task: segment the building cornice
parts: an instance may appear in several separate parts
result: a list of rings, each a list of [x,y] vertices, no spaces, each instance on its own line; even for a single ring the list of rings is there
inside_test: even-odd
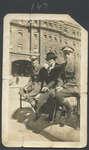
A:
[[[40,26],[31,25],[31,30],[32,28],[37,29],[41,29],[39,30],[43,29],[44,30],[53,32],[58,33],[63,36],[67,37],[68,38],[73,38],[71,39],[81,41],[81,39],[76,37],[74,37],[64,33],[62,30],[53,29],[48,27],[49,28],[45,27],[41,27],[43,26],[38,27]],[[15,26],[25,28],[29,30],[30,30],[30,26],[26,25],[28,26],[24,25],[23,25],[16,23],[11,22],[10,24]]]
[[[10,25],[17,26],[18,27],[27,28],[27,30],[29,26],[28,25],[24,25],[17,23],[11,22]]]
[[[37,53],[33,54],[35,53],[29,53],[31,52],[27,53],[15,52],[9,51],[10,54],[22,55],[27,56],[34,56],[32,55],[36,56],[40,56],[40,54],[35,54]]]

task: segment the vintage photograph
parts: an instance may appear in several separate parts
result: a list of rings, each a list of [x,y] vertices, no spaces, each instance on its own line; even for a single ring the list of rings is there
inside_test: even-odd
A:
[[[4,18],[4,22],[3,55],[3,83],[2,114],[3,117],[2,122],[3,129],[2,130],[2,143],[6,146],[15,147],[19,146],[30,147],[76,147],[85,147],[87,140],[87,101],[87,36],[87,31],[80,25],[68,15],[33,15],[29,14],[25,15],[16,14],[16,15],[9,14]]]

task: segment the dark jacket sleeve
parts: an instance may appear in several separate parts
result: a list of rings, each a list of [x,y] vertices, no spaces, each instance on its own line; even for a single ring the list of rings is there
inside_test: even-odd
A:
[[[48,73],[46,69],[45,68],[41,68],[39,72],[39,73],[38,77],[40,82],[44,82],[45,81],[46,82],[48,77]]]
[[[49,88],[53,88],[54,87],[58,84],[60,84],[60,87],[63,82],[65,74],[65,64],[56,64],[55,68],[52,70],[50,76],[48,86]],[[61,81],[61,82],[60,83],[60,81]]]

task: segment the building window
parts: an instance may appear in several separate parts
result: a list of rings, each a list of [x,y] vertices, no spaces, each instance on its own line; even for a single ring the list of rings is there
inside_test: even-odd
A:
[[[81,34],[78,30],[77,35],[79,38],[81,35]]]
[[[55,35],[54,40],[57,41],[57,37]]]
[[[60,39],[60,43],[62,43],[62,39]]]
[[[49,26],[52,27],[52,23],[49,23]]]
[[[55,23],[54,25],[57,30],[57,24]]]
[[[49,36],[49,40],[52,40],[52,36],[50,34]]]
[[[34,24],[37,24],[37,20],[33,21],[36,23]]]
[[[62,25],[59,25],[59,30],[62,30]]]
[[[18,43],[18,47],[22,47],[22,44],[20,43]]]
[[[34,47],[33,52],[34,54],[38,54],[39,53],[39,49],[36,47],[38,46]]]
[[[73,46],[76,46],[76,44],[74,40],[73,42]]]
[[[77,44],[78,49],[80,45],[78,41]]]
[[[45,40],[47,37],[46,33],[44,36]]]
[[[23,50],[23,45],[22,44],[18,44],[18,50]]]
[[[79,36],[81,37],[81,32],[79,32]]]
[[[22,31],[18,31],[18,36],[22,37],[23,35]]]
[[[47,26],[47,22],[45,20],[44,25],[45,26]]]
[[[68,43],[68,41],[65,40],[64,43],[66,46]]]
[[[72,32],[75,37],[75,31]]]
[[[59,38],[60,44],[62,41],[62,37],[60,35]]]
[[[68,30],[67,27],[64,27],[64,32],[66,32],[67,34]]]
[[[35,39],[37,39],[37,33],[34,34]]]
[[[27,77],[31,74],[32,70],[32,65],[30,61],[24,60],[19,60],[12,62],[11,71],[13,76],[22,76],[22,75]]]
[[[77,32],[77,36],[79,36],[79,32]]]
[[[23,34],[21,30],[19,30],[17,36],[17,46],[21,51],[23,48]]]

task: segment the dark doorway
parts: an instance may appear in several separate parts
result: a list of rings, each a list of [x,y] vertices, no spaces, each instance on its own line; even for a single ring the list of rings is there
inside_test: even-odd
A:
[[[31,74],[32,70],[32,65],[30,61],[26,60],[18,60],[13,62],[12,63],[12,75],[15,76],[23,76],[27,77]]]

